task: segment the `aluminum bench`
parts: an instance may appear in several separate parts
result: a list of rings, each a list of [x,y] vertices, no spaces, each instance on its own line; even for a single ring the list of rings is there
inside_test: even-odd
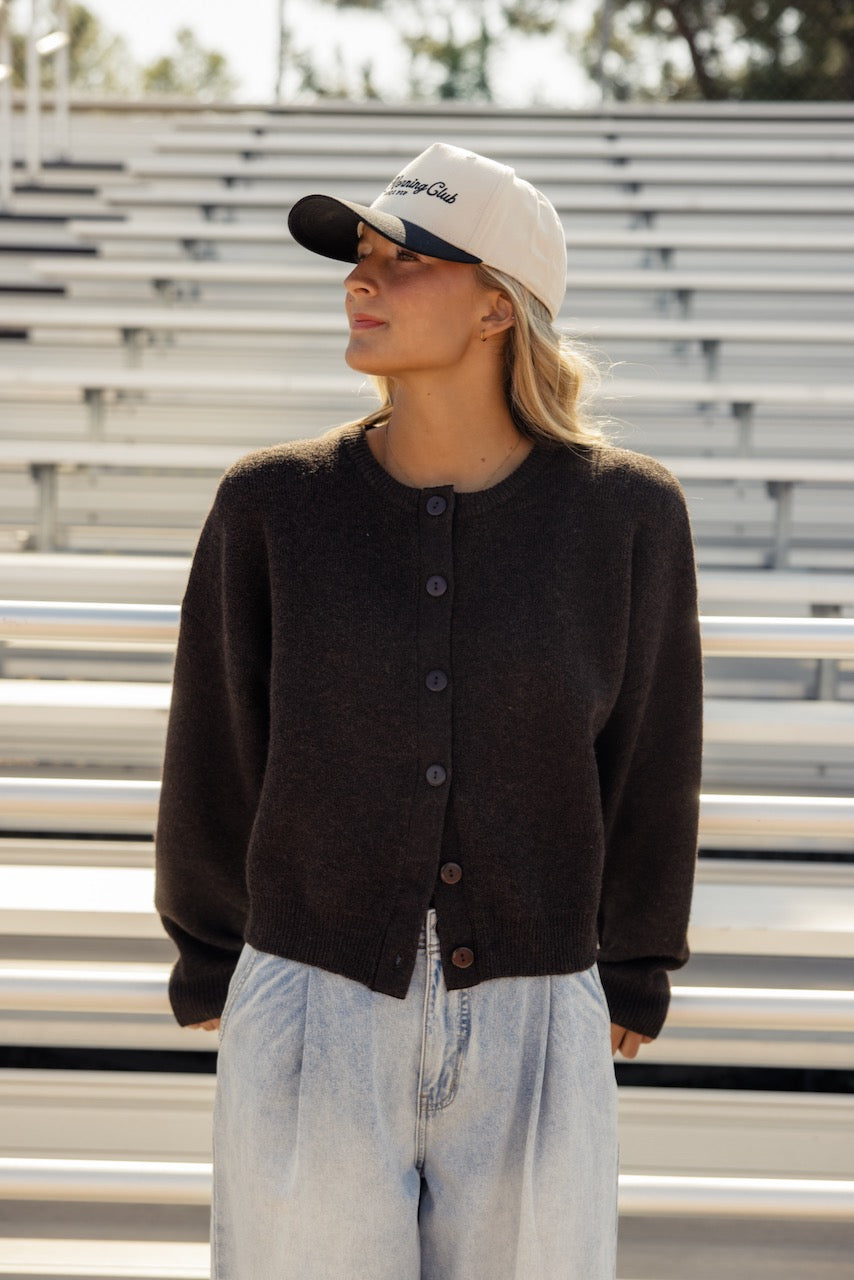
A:
[[[854,1222],[854,1180],[850,1179],[850,1150],[846,1134],[854,1120],[854,1099],[840,1095],[804,1095],[668,1088],[653,1090],[624,1086],[619,1092],[622,1212],[780,1217],[787,1215]],[[211,1075],[0,1070],[0,1112],[4,1119],[5,1149],[33,1153],[0,1155],[0,1199],[99,1200],[113,1202],[206,1204],[210,1192],[210,1130],[215,1079]],[[751,1200],[748,1179],[770,1180],[764,1195]],[[679,1187],[695,1195],[664,1205],[663,1196]],[[725,1190],[721,1179],[735,1179],[725,1206],[713,1196]],[[737,1208],[736,1190],[742,1191],[742,1206]],[[709,1181],[695,1173],[699,1164]]]
[[[833,217],[843,220],[854,211],[854,195],[834,192],[818,199],[806,189],[802,191],[735,192],[717,188],[691,195],[678,190],[585,192],[572,185],[552,184],[546,193],[561,215],[612,213],[638,216],[648,225],[660,214],[755,214],[768,217],[811,215],[824,222]],[[100,196],[108,207],[131,208],[198,208],[209,218],[215,211],[253,209],[280,210],[283,218],[292,203],[305,192],[306,182],[282,184],[278,190],[231,188],[201,181],[195,185],[165,184],[150,186],[104,187]],[[351,192],[346,182],[339,182],[336,189],[343,198],[363,199],[366,194],[366,182],[353,183]]]
[[[175,604],[182,598],[190,563],[189,555],[152,556],[89,554],[62,552],[0,552],[0,598],[8,600],[54,601],[67,600],[111,602],[117,604]],[[769,612],[792,614],[814,611],[832,611],[830,617],[854,608],[854,574],[784,570],[701,569],[698,576],[701,606],[707,614]]]
[[[664,262],[670,261],[676,249],[702,250],[716,253],[742,250],[761,253],[849,253],[854,251],[854,234],[845,232],[815,233],[783,231],[774,234],[736,229],[727,230],[711,228],[704,230],[638,228],[622,229],[573,227],[567,237],[570,254],[577,249],[656,250]],[[68,230],[80,239],[108,243],[112,241],[174,241],[182,243],[187,251],[209,252],[214,244],[295,244],[284,221],[257,222],[202,222],[198,219],[116,219],[109,221],[70,220]]]
[[[577,121],[569,117],[560,133],[489,133],[481,145],[506,163],[536,165],[545,159],[570,162],[580,159],[603,158],[619,163],[626,161],[690,161],[702,158],[710,161],[799,163],[820,165],[854,158],[854,143],[845,137],[801,139],[790,136],[741,137],[737,132],[726,138],[709,137],[695,131],[668,136],[618,136],[592,127],[577,129]],[[226,125],[206,126],[201,122],[152,136],[150,145],[158,153],[202,157],[230,154],[253,158],[280,155],[289,157],[295,165],[323,156],[324,176],[328,173],[331,159],[338,161],[343,151],[386,172],[395,159],[405,162],[434,139],[437,125],[383,136],[381,129],[348,137],[344,148],[336,124],[326,136],[316,129],[300,133],[271,125],[230,129]],[[477,133],[477,125],[467,124],[470,132]],[[145,165],[151,156],[134,162]]]
[[[680,156],[676,163],[638,158],[628,153],[587,157],[565,155],[545,159],[537,155],[520,155],[515,147],[510,154],[491,143],[491,155],[524,170],[527,179],[542,189],[604,185],[636,190],[645,187],[709,188],[780,187],[788,192],[802,187],[817,188],[851,187],[850,162],[854,155],[854,147],[835,162],[771,161],[754,157],[744,162],[704,155],[700,164]],[[349,189],[351,184],[359,184],[363,192],[373,186],[383,189],[398,158],[380,155],[372,161],[342,153],[340,146],[333,157],[312,154],[274,156],[242,153],[238,156],[210,154],[153,155],[131,158],[126,169],[132,177],[161,180],[218,180],[229,184],[271,181],[297,184],[304,189],[307,184],[328,183],[329,168],[334,167],[338,187]],[[412,157],[412,152],[408,148],[398,153],[402,164]]]
[[[78,334],[105,330],[122,336],[132,357],[140,353],[140,345],[152,333],[220,334],[231,335],[245,334],[281,338],[290,336],[343,338],[347,328],[343,311],[334,314],[297,312],[280,309],[237,309],[147,304],[103,304],[18,302],[13,304],[0,302],[0,338],[4,331],[72,331]],[[697,342],[703,354],[710,379],[718,375],[721,344],[751,344],[775,347],[850,347],[854,341],[854,324],[843,322],[750,321],[643,318],[597,317],[589,322],[562,321],[559,326],[567,335],[598,343],[614,341],[679,344],[683,348]]]
[[[235,446],[171,445],[106,443],[99,441],[0,441],[0,470],[28,468],[38,485],[36,549],[43,551],[55,549],[57,533],[57,489],[59,469],[66,467],[221,473],[248,449]],[[796,485],[848,486],[854,483],[854,459],[679,456],[663,459],[682,483],[724,484],[753,482],[766,485],[775,503],[775,518],[770,559],[774,567],[783,567],[787,561],[794,528],[793,494]]]

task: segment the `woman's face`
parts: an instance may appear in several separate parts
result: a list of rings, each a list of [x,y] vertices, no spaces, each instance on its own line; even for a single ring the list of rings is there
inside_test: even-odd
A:
[[[483,318],[491,310],[491,295],[477,283],[475,266],[416,254],[390,241],[368,227],[362,227],[358,247],[359,261],[345,281],[346,310],[350,326],[350,339],[344,356],[349,366],[363,373],[399,378],[418,371],[447,370],[462,363],[479,344]]]

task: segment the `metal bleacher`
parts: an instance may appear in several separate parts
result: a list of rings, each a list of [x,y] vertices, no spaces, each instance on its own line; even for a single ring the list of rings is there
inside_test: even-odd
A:
[[[440,137],[512,162],[553,197],[565,222],[570,263],[562,327],[605,351],[609,365],[597,401],[619,443],[661,457],[684,482],[697,540],[707,691],[700,855],[687,968],[675,976],[672,1013],[662,1037],[620,1068],[621,1182],[620,1280],[700,1280],[729,1271],[739,1280],[818,1280],[849,1275],[854,1229],[854,450],[851,440],[854,255],[853,111],[843,105],[615,107],[603,113],[326,104],[296,109],[185,109],[77,104],[71,113],[71,157],[14,192],[0,221],[0,1062],[0,1277],[201,1277],[206,1275],[214,1037],[176,1027],[164,994],[173,951],[152,908],[152,837],[178,611],[195,538],[223,468],[261,444],[312,434],[367,410],[371,396],[342,363],[341,267],[311,260],[291,242],[284,221],[292,198],[314,188],[371,199],[397,164]],[[17,112],[14,148],[22,177],[27,123]]]

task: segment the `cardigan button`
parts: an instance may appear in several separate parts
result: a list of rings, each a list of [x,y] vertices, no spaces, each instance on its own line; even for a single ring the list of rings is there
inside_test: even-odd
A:
[[[457,863],[453,862],[444,863],[440,870],[440,878],[445,884],[452,885],[457,884],[461,879],[463,874],[462,869]]]
[[[448,683],[448,677],[446,673],[439,669],[431,670],[427,675],[426,680],[427,687],[433,691],[440,691],[445,689]]]
[[[439,764],[433,764],[427,768],[425,776],[429,784],[433,786],[438,786],[445,782],[447,775],[445,768]]]
[[[469,947],[457,947],[452,953],[451,958],[453,965],[458,968],[465,969],[471,966],[474,962],[474,953]]]
[[[446,592],[448,583],[442,575],[432,575],[427,581],[426,586],[427,592],[433,596],[441,596]]]
[[[447,507],[447,502],[445,498],[440,495],[431,495],[426,502],[426,509],[429,514],[435,516],[443,514]]]

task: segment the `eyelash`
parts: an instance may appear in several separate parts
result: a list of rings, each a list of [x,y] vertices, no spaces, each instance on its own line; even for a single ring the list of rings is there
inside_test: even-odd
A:
[[[395,257],[397,261],[404,261],[419,262],[420,258],[411,251],[407,250],[402,247],[398,247]],[[370,255],[366,254],[357,254],[356,263],[358,264],[365,260]]]

